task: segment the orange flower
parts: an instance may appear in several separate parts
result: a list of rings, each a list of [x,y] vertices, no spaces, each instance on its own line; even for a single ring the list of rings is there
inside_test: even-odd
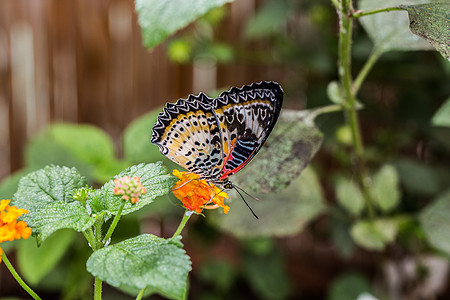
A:
[[[199,175],[189,172],[181,172],[175,169],[173,173],[179,180],[172,189],[173,193],[183,204],[186,209],[193,211],[197,213],[201,213],[203,209],[215,209],[221,207],[224,209],[224,213],[228,214],[230,207],[224,204],[225,197],[228,200],[228,196],[226,192],[222,191],[216,186],[210,183],[208,184],[206,180],[201,180]]]
[[[10,200],[0,200],[0,243],[6,241],[10,241],[22,238],[27,239],[31,234],[31,230],[24,221],[17,221],[17,219],[23,214],[29,213],[24,209],[19,209],[14,206],[9,206]]]

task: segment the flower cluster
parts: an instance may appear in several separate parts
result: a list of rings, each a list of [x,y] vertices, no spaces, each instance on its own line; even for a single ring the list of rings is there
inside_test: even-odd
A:
[[[225,214],[229,212],[229,206],[225,205],[224,202],[225,198],[228,199],[228,195],[213,184],[209,183],[204,180],[200,180],[200,176],[190,172],[181,172],[175,169],[173,173],[179,180],[172,189],[173,193],[183,204],[186,209],[193,211],[197,213],[201,213],[203,209],[215,209],[221,207],[223,208]]]
[[[126,201],[130,200],[132,203],[136,203],[141,195],[146,193],[146,188],[142,184],[139,177],[135,176],[131,179],[129,175],[124,177],[115,179],[115,187],[113,190],[115,195],[122,195],[122,199]]]
[[[20,209],[14,206],[9,206],[10,200],[0,200],[0,243],[6,241],[11,241],[15,239],[25,238],[24,239],[29,238],[31,234],[31,230],[24,221],[16,221],[22,214],[28,213],[28,210]],[[2,254],[2,250],[0,247],[0,254]]]

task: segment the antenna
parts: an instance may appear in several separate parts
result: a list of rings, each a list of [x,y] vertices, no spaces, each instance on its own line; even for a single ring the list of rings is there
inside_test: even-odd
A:
[[[256,219],[260,219],[258,217],[249,205],[245,199],[236,187],[235,185],[234,187],[236,191],[241,197],[244,202],[249,209]],[[247,194],[246,192],[241,189],[243,192]],[[254,197],[252,196],[251,196],[252,198]]]
[[[238,189],[253,199],[257,201],[261,200],[260,199],[250,194],[243,189],[235,185],[232,186]]]

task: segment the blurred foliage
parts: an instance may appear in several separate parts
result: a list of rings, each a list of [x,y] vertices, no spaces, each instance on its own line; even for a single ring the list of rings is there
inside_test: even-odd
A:
[[[296,293],[310,277],[326,277],[326,286],[321,285],[311,299],[354,299],[364,293],[375,293],[373,274],[380,271],[384,259],[396,259],[400,256],[420,258],[424,254],[450,255],[449,229],[450,135],[450,63],[435,51],[410,51],[433,48],[405,29],[409,24],[406,12],[390,12],[360,18],[354,29],[352,74],[358,74],[370,54],[377,50],[377,63],[368,75],[358,94],[360,120],[375,204],[376,217],[371,220],[353,169],[351,131],[341,113],[320,115],[316,120],[317,127],[323,134],[322,147],[308,168],[278,194],[254,194],[262,201],[250,203],[260,218],[255,221],[237,194],[229,194],[232,201],[230,214],[193,219],[186,239],[207,249],[214,249],[222,236],[232,235],[238,238],[237,245],[227,245],[226,250],[238,256],[229,260],[221,257],[203,261],[193,270],[191,292],[198,299],[300,299]],[[337,21],[334,9],[328,0],[259,0],[255,15],[245,21],[239,37],[231,40],[225,33],[229,11],[227,6],[211,10],[188,28],[170,38],[166,45],[168,57],[177,63],[190,64],[202,59],[209,59],[226,66],[237,63],[248,64],[280,74],[286,97],[285,108],[313,108],[343,101],[341,88],[337,82]],[[124,158],[115,157],[116,151],[109,137],[97,127],[60,124],[52,125],[30,141],[26,149],[25,168],[2,182],[0,186],[2,197],[12,197],[20,177],[49,163],[74,166],[92,182],[100,184],[132,163],[162,161],[171,169],[177,167],[160,154],[157,147],[150,143],[151,129],[159,112],[159,108],[130,123],[123,136]],[[82,298],[91,285],[83,264],[88,257],[77,237],[54,246],[62,252],[49,260],[47,269],[32,265],[23,273],[26,279],[41,286],[65,287],[63,293],[67,299]],[[298,257],[328,259],[326,254],[314,252],[316,243],[332,248],[336,264],[352,263],[359,273],[348,273],[347,265],[338,270],[326,270],[328,277],[317,266],[310,274],[295,276],[290,263]],[[163,222],[182,212],[165,196],[137,214],[139,219],[151,217]],[[140,224],[135,216],[126,216],[125,223],[118,227],[116,240],[137,233]],[[376,1],[360,0],[357,6],[361,10],[392,4],[391,0]],[[22,265],[28,257],[38,257],[40,253],[27,253],[19,246],[18,262]],[[294,245],[303,235],[314,238],[303,246],[308,250],[300,251]],[[72,290],[61,278],[69,278],[69,283],[78,280],[79,291]],[[417,3],[413,1],[394,1],[395,5]],[[366,257],[370,262],[354,260],[357,255]],[[250,164],[245,170],[255,172]],[[263,176],[272,176],[269,169]],[[247,240],[249,236],[259,240]],[[380,289],[387,289],[382,283]]]

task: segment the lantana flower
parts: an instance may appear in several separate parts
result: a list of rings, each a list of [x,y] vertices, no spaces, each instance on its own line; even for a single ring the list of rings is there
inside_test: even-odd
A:
[[[224,200],[229,198],[228,197],[227,193],[223,191],[216,186],[204,180],[200,180],[200,176],[190,172],[181,172],[175,169],[173,173],[179,180],[172,188],[173,195],[182,201],[184,207],[189,210],[194,211],[197,213],[201,213],[203,209],[215,209],[221,207],[223,208],[226,215],[229,211],[230,207],[224,204]]]
[[[0,200],[0,243],[6,241],[11,241],[22,238],[27,239],[31,236],[31,230],[24,221],[16,221],[22,215],[28,213],[28,211],[24,209],[20,209],[14,206],[9,206],[10,200]],[[0,247],[0,256],[3,252]],[[0,260],[1,263],[1,257]]]
[[[124,177],[115,179],[115,187],[113,190],[115,195],[122,195],[122,199],[126,201],[130,200],[132,203],[136,203],[141,195],[146,193],[146,188],[142,184],[139,177],[135,176],[132,179],[129,175]]]

